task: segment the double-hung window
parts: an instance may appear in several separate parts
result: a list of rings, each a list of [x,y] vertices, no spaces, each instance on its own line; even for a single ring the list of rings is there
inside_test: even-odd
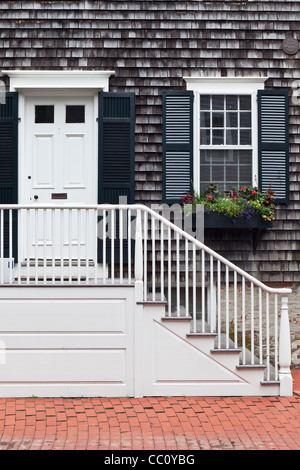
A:
[[[258,186],[263,190],[270,189],[276,191],[278,202],[288,202],[288,97],[287,90],[265,90],[265,77],[238,78],[186,78],[187,91],[168,91],[163,94],[163,198],[166,203],[180,202],[182,196],[193,191],[198,192],[210,183],[217,184],[220,191],[230,191],[233,187]]]

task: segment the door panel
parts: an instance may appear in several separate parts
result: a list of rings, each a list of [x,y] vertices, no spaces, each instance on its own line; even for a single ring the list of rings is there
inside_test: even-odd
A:
[[[29,97],[26,99],[25,150],[24,172],[26,188],[23,203],[31,203],[45,205],[53,203],[61,205],[72,204],[96,204],[97,184],[96,174],[97,164],[94,133],[96,129],[94,122],[94,97],[55,97],[51,98]],[[86,257],[94,259],[95,244],[87,233],[91,234],[96,232],[91,227],[86,227],[87,223],[91,225],[91,221],[87,220],[76,211],[68,212],[62,218],[58,212],[52,215],[50,210],[48,214],[38,215],[37,220],[30,222],[30,234],[21,234],[23,245],[26,245],[23,258],[53,258],[58,259],[71,257],[76,259]]]

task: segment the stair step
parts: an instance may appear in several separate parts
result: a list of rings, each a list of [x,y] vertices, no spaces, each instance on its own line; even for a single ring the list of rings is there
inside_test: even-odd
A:
[[[227,349],[223,348],[225,349],[213,349],[212,348],[211,353],[215,354],[222,353],[236,353],[240,354],[242,351],[241,349],[237,349],[233,348]]]
[[[192,317],[181,317],[173,316],[175,317],[169,316],[170,317],[165,316],[161,318],[163,322],[164,321],[183,321],[190,322],[192,319]]]
[[[70,265],[73,266],[77,267],[79,265],[83,267],[90,266],[94,266],[95,264],[93,260],[79,259],[81,260],[75,259],[70,260],[66,259],[62,260],[60,259],[54,259],[56,260],[49,259],[43,260],[45,259],[30,259],[28,263],[28,260],[22,261],[21,266],[24,267],[28,267],[26,266],[33,267],[45,267],[43,266],[50,267],[54,266],[57,267],[61,267],[63,261],[63,266],[69,267]]]
[[[187,337],[197,338],[197,337],[201,338],[207,337],[211,337],[215,338],[217,335],[217,333],[205,332],[195,332],[190,333],[187,333]]]
[[[266,367],[265,365],[261,364],[243,364],[245,365],[238,364],[240,365],[236,366],[238,370],[249,369],[249,370],[254,369],[265,369]]]

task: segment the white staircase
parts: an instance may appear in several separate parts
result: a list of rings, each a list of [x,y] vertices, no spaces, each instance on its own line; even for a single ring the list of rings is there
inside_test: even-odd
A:
[[[112,394],[141,396],[150,395],[281,395],[292,395],[291,351],[288,310],[288,295],[292,290],[267,286],[215,252],[188,233],[157,212],[143,205],[118,204],[73,207],[51,205],[46,207],[37,206],[1,205],[0,232],[6,235],[0,239],[1,260],[11,260],[14,254],[15,226],[13,216],[14,211],[27,216],[18,218],[21,233],[27,233],[26,220],[37,220],[40,211],[57,211],[55,220],[64,220],[64,212],[74,210],[78,216],[81,211],[89,211],[94,221],[103,220],[99,230],[98,224],[87,237],[86,253],[93,253],[94,259],[72,259],[72,238],[70,234],[68,251],[58,246],[56,252],[71,254],[62,262],[55,258],[29,259],[22,255],[22,244],[18,245],[20,261],[8,277],[4,271],[4,262],[0,263],[0,394],[18,389],[21,396],[29,390],[35,390],[41,373],[42,383],[51,383],[47,390],[52,396],[65,390],[106,396]],[[10,361],[1,363],[1,345]],[[70,368],[76,355],[82,368]],[[70,381],[65,384],[62,363],[66,364],[66,375]],[[73,331],[73,309],[78,317],[76,327]],[[48,240],[46,231],[39,234],[40,240]],[[102,357],[108,357],[110,362],[109,371]],[[43,338],[48,338],[49,346],[44,346]],[[117,320],[111,323],[111,310]],[[27,374],[25,367],[29,360],[31,364]],[[96,341],[89,347],[89,337]],[[31,341],[37,341],[36,348],[31,346]],[[121,221],[127,220],[127,225],[122,226]],[[94,366],[89,368],[89,357]],[[28,384],[22,388],[18,383]],[[89,315],[89,324],[84,318]],[[99,234],[103,236],[99,245]],[[38,390],[44,390],[40,383]]]

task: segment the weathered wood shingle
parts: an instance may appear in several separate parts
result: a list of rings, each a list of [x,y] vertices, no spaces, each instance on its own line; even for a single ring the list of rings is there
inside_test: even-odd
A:
[[[185,89],[185,83],[182,77],[188,75],[223,76],[269,76],[266,87],[287,88],[292,94],[292,83],[300,77],[300,51],[294,56],[287,56],[282,49],[282,42],[289,34],[300,40],[300,1],[229,1],[166,1],[11,1],[1,1],[0,19],[0,69],[85,69],[116,70],[110,82],[111,91],[132,91],[136,93],[136,199],[146,203],[161,201],[162,191],[161,174],[162,160],[162,91],[166,89]],[[290,165],[291,199],[289,206],[278,209],[273,229],[264,233],[255,256],[251,251],[252,241],[250,232],[239,234],[211,232],[207,241],[211,246],[244,268],[249,270],[265,281],[300,281],[300,244],[299,215],[300,205],[300,165],[299,161],[300,131],[300,105],[291,101],[290,120]]]

